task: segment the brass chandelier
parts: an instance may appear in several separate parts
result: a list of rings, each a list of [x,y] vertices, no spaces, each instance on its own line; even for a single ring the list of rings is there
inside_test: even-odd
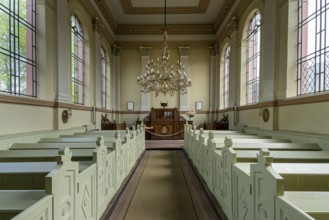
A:
[[[145,93],[149,92],[154,91],[156,97],[161,93],[165,95],[169,93],[172,97],[177,90],[182,94],[187,94],[187,88],[191,86],[192,84],[191,80],[187,78],[184,65],[179,61],[177,61],[176,66],[170,64],[170,58],[169,51],[167,45],[166,15],[166,0],[165,0],[164,15],[164,34],[163,51],[162,55],[155,60],[151,59],[146,65],[146,72],[137,78],[137,82],[141,87],[141,91]]]

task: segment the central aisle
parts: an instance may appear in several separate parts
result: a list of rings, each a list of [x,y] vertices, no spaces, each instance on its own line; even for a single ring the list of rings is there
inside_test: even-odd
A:
[[[181,166],[178,155],[178,151],[152,151],[142,176],[125,217],[126,220],[137,220],[141,219],[146,220],[150,219],[154,220],[155,219],[159,220],[163,219],[178,220],[187,219],[192,220],[197,218],[192,201]]]

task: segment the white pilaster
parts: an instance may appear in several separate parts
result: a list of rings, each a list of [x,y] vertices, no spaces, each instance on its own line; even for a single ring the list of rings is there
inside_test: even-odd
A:
[[[189,59],[188,55],[190,48],[191,47],[179,47],[178,49],[180,57],[180,61],[185,68],[185,72],[188,77],[189,69],[188,70],[189,63]],[[188,101],[188,89],[186,94],[180,94],[180,111],[187,111],[189,110]]]
[[[141,59],[141,74],[142,76],[145,72],[145,67],[148,62],[150,59],[150,55],[151,47],[140,47]],[[148,93],[140,92],[141,98],[140,111],[150,111],[150,93]]]
[[[57,77],[56,100],[60,102],[71,102],[71,94],[70,90],[71,80],[71,52],[69,48],[71,48],[70,41],[67,36],[70,36],[71,28],[70,14],[68,8],[67,1],[56,1],[56,2],[57,35]]]
[[[277,55],[276,40],[277,26],[276,22],[277,14],[276,9],[277,11],[277,1],[267,1],[264,5],[264,12],[261,19],[261,59],[260,63],[264,65],[260,65],[260,86],[261,84],[260,92],[260,96],[259,98],[260,102],[263,102],[275,100],[277,96],[276,93],[276,82],[277,58],[276,53]],[[266,21],[266,25],[263,25],[265,21]]]
[[[98,18],[96,18],[93,22],[94,33],[95,57],[95,105],[97,108],[101,108],[102,107],[101,98],[101,56],[100,52],[101,48],[101,40],[100,42],[101,36],[101,26]]]
[[[239,79],[237,70],[236,66],[237,60],[237,37],[238,23],[238,19],[234,16],[228,26],[228,30],[230,41],[230,52],[229,75],[229,107],[233,107],[237,104],[239,104],[239,93],[240,95],[239,86]]]
[[[218,54],[218,45],[214,45],[209,47],[210,51],[210,56],[211,54],[210,61],[210,89],[209,93],[210,99],[209,112],[217,110],[219,101],[219,74],[218,59],[219,61]]]
[[[113,45],[111,50],[112,54],[113,65],[112,66],[112,77],[113,75],[112,82],[112,104],[113,110],[118,111],[120,111],[120,55],[121,47],[116,46],[118,45]]]

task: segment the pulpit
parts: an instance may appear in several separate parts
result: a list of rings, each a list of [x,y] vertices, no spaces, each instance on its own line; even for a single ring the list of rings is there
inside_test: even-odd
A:
[[[147,127],[151,127],[150,133],[147,132],[146,139],[157,140],[169,140],[184,139],[184,125],[186,121],[180,114],[179,110],[176,108],[152,108],[150,114],[142,121]]]

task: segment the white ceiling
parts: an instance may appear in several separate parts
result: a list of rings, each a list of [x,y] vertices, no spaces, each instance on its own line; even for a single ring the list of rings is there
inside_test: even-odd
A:
[[[106,0],[106,3],[115,20],[116,24],[121,25],[161,25],[164,21],[164,0]],[[167,25],[176,24],[184,25],[199,24],[214,24],[220,13],[223,8],[224,4],[227,0],[167,0]]]

